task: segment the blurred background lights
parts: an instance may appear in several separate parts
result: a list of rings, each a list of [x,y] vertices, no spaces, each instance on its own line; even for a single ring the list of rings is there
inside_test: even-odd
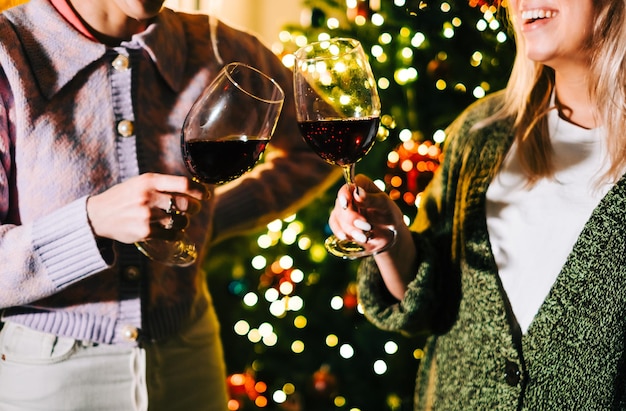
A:
[[[265,292],[265,297],[266,301],[271,302],[276,301],[279,297],[279,291],[273,288],[268,288]]]
[[[335,406],[339,408],[344,407],[346,403],[346,401],[345,397],[341,396],[336,396],[333,401]]]
[[[255,343],[261,341],[262,337],[258,329],[251,329],[248,333],[247,335],[250,342]]]
[[[378,359],[380,360],[375,361],[373,365],[373,369],[376,374],[380,375],[384,374],[387,370],[387,365],[385,361]]]
[[[273,245],[274,245],[271,236],[267,234],[261,234],[257,239],[257,243],[261,249],[267,249]]]
[[[307,236],[301,236],[298,240],[298,248],[302,250],[308,250],[310,247],[311,249],[312,243],[311,238]]]
[[[381,26],[385,23],[385,19],[384,18],[381,14],[377,13],[374,13],[371,18],[371,22],[376,26]]]
[[[398,350],[398,345],[396,342],[392,341],[387,341],[384,346],[384,349],[386,353],[391,355],[396,353]]]
[[[343,308],[343,298],[339,296],[335,296],[331,299],[330,306],[335,310],[339,310]]]
[[[293,296],[288,299],[288,303],[287,305],[289,310],[292,311],[301,311],[304,306],[304,301],[301,297],[297,296]]]
[[[250,330],[250,326],[248,322],[244,320],[240,320],[235,323],[234,328],[235,333],[242,336],[247,334]]]
[[[445,139],[445,131],[440,129],[439,128],[433,135],[433,139],[435,143],[443,143],[443,142]]]
[[[325,343],[326,341],[326,345],[330,347],[336,347],[339,341],[338,337],[334,334],[329,334],[326,338]]]
[[[273,232],[277,232],[281,231],[283,224],[282,220],[278,219],[277,219],[275,220],[274,220],[268,224],[267,225],[268,230]]]
[[[303,281],[304,277],[304,272],[299,269],[295,269],[291,271],[290,276],[291,281],[295,283],[299,283]]]
[[[272,396],[273,401],[279,404],[281,404],[285,402],[287,398],[287,396],[285,392],[281,390],[278,390],[274,392]]]
[[[339,349],[339,352],[340,356],[346,359],[352,358],[354,354],[354,350],[351,345],[346,343],[347,344],[342,344]]]
[[[288,281],[283,281],[279,286],[279,291],[284,295],[290,295],[294,290],[294,284]]]
[[[270,304],[269,311],[274,317],[280,318],[284,316],[287,310],[286,303],[282,300],[276,300]]]
[[[294,325],[295,327],[300,329],[305,328],[308,322],[306,317],[302,315],[298,315],[300,316],[296,316],[294,320]]]
[[[258,302],[259,298],[257,294],[253,292],[248,292],[243,298],[242,300],[244,304],[250,307],[251,307],[255,306]]]
[[[280,258],[280,266],[283,270],[287,270],[293,267],[293,262],[294,264],[293,257],[289,255],[285,255]]]
[[[411,41],[411,45],[416,48],[419,48],[423,44],[426,39],[425,35],[423,33],[419,32],[418,32],[412,37]]]
[[[258,270],[265,268],[267,261],[265,257],[260,255],[254,256],[251,262],[252,267]]]
[[[301,353],[304,351],[305,347],[304,343],[300,340],[295,340],[291,345],[291,351],[297,354]]]
[[[339,28],[340,26],[339,20],[335,18],[329,18],[327,21],[327,27],[332,30],[335,29]]]

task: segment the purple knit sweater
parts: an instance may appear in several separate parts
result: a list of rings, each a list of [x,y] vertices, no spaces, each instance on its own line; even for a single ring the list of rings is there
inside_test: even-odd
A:
[[[212,241],[258,227],[296,209],[336,179],[330,168],[306,147],[298,132],[293,108],[291,73],[255,37],[218,23],[213,32],[207,16],[183,14],[165,8],[146,31],[117,47],[106,47],[79,34],[47,0],[34,0],[0,14],[0,309],[4,309],[3,320],[17,322],[42,331],[102,343],[138,344],[127,338],[130,330],[137,330],[144,339],[160,339],[177,331],[181,323],[211,307],[203,293],[207,281],[198,266],[174,269],[147,261],[131,244],[103,244],[95,239],[86,215],[86,198],[128,178],[147,171],[186,175],[179,148],[180,127],[193,101],[226,62],[245,61],[274,77],[287,93],[284,110],[264,162],[238,181],[220,187],[192,222],[188,232],[201,249],[200,263]],[[132,121],[134,131],[130,135],[117,130],[121,121]],[[106,257],[113,250],[114,262]]]

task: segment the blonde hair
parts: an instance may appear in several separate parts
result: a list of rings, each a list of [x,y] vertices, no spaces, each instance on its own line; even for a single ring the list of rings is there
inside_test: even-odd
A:
[[[603,180],[617,180],[626,168],[626,57],[626,9],[626,0],[593,0],[594,22],[586,47],[590,55],[590,69],[588,73],[589,95],[595,103],[594,115],[606,131],[611,164]],[[511,117],[515,119],[515,139],[518,146],[519,158],[531,184],[542,178],[553,176],[552,150],[549,138],[546,113],[556,107],[550,105],[554,86],[554,70],[548,66],[532,61],[526,57],[524,40],[514,30],[517,50],[511,75],[505,91],[505,103],[501,110],[489,120]],[[515,28],[516,23],[508,14],[511,27]]]

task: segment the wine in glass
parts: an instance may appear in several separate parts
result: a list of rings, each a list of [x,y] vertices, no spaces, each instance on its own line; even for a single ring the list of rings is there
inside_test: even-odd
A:
[[[284,102],[284,92],[275,81],[257,69],[243,63],[235,62],[225,66],[210,85],[206,88],[190,109],[183,124],[181,135],[181,146],[184,163],[194,179],[207,184],[222,184],[235,179],[251,169],[261,157],[275,129]],[[198,256],[195,245],[184,232],[174,241],[150,239],[136,245],[146,255],[154,260],[170,265],[186,266],[192,264]]]
[[[335,38],[307,44],[295,53],[294,86],[298,124],[303,137],[312,149],[322,158],[329,163],[341,166],[346,182],[352,189],[356,189],[353,182],[355,164],[367,154],[375,142],[380,120],[381,106],[373,74],[361,44],[357,40],[348,38]],[[332,235],[325,242],[326,249],[333,255],[352,259],[374,254],[388,248],[395,239],[395,231],[391,226],[383,229],[374,229],[368,233],[367,243],[361,243],[351,240],[341,240]]]

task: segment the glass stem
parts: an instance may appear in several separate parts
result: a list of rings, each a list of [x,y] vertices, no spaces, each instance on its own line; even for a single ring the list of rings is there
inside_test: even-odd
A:
[[[342,166],[343,174],[346,182],[350,188],[353,188],[354,184],[355,166],[354,162],[353,164]]]
[[[350,193],[354,193],[359,188],[355,185],[354,181],[355,169],[355,165],[353,162],[352,164],[343,166],[342,167],[344,178],[348,186]]]

